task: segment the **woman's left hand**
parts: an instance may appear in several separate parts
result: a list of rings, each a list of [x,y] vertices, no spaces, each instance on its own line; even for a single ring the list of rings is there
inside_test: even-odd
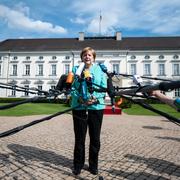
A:
[[[87,101],[86,100],[86,105],[88,105],[97,104],[98,100],[94,97],[90,99]]]

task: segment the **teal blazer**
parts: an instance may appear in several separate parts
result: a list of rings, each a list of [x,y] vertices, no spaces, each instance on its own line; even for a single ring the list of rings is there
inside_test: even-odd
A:
[[[104,100],[105,98],[106,93],[98,92],[94,91],[92,94],[99,102],[98,104],[89,105],[89,106],[81,104],[79,101],[79,98],[83,96],[81,90],[82,92],[79,80],[79,78],[75,76],[76,70],[77,70],[79,66],[74,66],[72,70],[72,71],[74,74],[74,80],[72,84],[71,93],[71,107],[73,108],[78,106],[79,107],[75,109],[78,110],[88,109],[95,110],[101,110],[105,108]],[[90,68],[89,70],[92,77],[92,82],[102,87],[107,88],[107,75],[102,71],[100,66],[94,63]],[[91,95],[88,90],[88,88],[85,80],[83,83],[84,89],[88,100],[91,96]],[[93,84],[92,86],[96,88],[100,88]]]

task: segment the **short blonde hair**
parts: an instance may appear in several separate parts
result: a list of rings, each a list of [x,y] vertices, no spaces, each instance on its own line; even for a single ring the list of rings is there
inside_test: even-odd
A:
[[[81,56],[81,61],[83,56],[86,52],[91,51],[92,52],[94,60],[95,60],[96,56],[96,53],[94,49],[90,47],[86,47],[81,51],[80,58]]]

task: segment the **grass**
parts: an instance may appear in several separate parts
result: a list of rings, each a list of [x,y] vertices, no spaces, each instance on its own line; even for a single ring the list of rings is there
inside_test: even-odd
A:
[[[153,112],[140,106],[136,104],[133,104],[131,108],[125,109],[123,109],[123,112],[130,115],[154,115],[152,116],[157,115],[159,116],[159,114]],[[180,112],[178,112],[174,109],[167,105],[163,104],[151,104],[154,108],[164,112],[173,116],[177,118],[180,118]]]
[[[70,107],[68,107],[62,104],[57,104],[41,103],[27,103],[22,105],[21,105],[11,108],[4,110],[0,110],[0,116],[19,116],[36,115],[45,115],[52,114],[57,112],[62,111]],[[1,106],[5,104],[0,103],[0,107]]]
[[[63,104],[43,103],[28,103],[21,105],[11,108],[4,110],[0,110],[0,116],[18,116],[37,115],[44,115],[53,114],[57,112],[62,111],[68,108],[70,108]],[[125,109],[123,109],[123,112],[130,115],[159,115],[155,113],[140,106],[136,104],[133,104],[131,108]],[[180,113],[178,112],[174,109],[167,105],[161,104],[153,104],[152,106],[157,109],[167,113],[175,117],[180,118]],[[0,107],[1,106],[5,104],[0,103]]]

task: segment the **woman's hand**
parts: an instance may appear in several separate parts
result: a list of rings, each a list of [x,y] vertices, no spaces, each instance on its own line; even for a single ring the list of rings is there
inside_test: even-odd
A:
[[[86,102],[87,105],[97,104],[98,102],[98,100],[94,97],[93,97],[87,101]]]
[[[86,101],[85,102],[81,96],[78,101],[80,104],[88,105],[97,104],[98,102],[98,100],[94,97],[91,98]]]

